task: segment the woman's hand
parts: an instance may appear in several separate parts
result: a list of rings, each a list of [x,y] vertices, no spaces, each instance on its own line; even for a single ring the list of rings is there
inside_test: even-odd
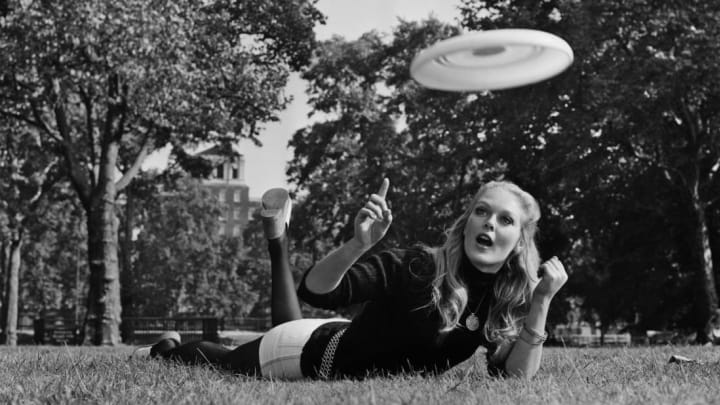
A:
[[[563,265],[557,257],[552,257],[552,258],[542,264],[541,263],[539,274],[540,280],[533,293],[533,297],[538,299],[551,300],[560,289],[564,285],[568,278],[567,273]]]
[[[568,276],[563,265],[556,256],[541,264],[538,274],[540,279],[534,290],[528,313],[525,319],[523,328],[520,332],[518,338],[513,344],[504,366],[507,374],[527,378],[533,377],[539,369],[542,356],[542,343],[545,339],[541,335],[545,335],[546,322],[552,298],[567,281]]]
[[[354,238],[364,250],[368,250],[380,240],[384,237],[392,221],[392,213],[388,206],[385,198],[389,187],[389,180],[385,177],[377,194],[372,194],[366,204],[360,210],[356,216],[354,222]]]

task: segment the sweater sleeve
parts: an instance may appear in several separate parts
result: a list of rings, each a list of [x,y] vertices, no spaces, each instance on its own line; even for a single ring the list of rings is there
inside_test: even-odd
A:
[[[404,251],[400,250],[386,250],[357,261],[345,274],[338,285],[334,290],[324,294],[315,294],[306,287],[306,277],[314,268],[307,269],[298,288],[298,297],[314,307],[326,309],[335,309],[372,300],[390,293],[398,283],[398,279],[406,270],[403,265]]]

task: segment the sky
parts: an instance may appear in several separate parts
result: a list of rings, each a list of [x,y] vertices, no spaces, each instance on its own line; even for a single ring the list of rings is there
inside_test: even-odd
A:
[[[326,40],[337,34],[348,40],[356,39],[363,33],[373,30],[389,35],[399,18],[412,21],[425,19],[431,15],[442,21],[455,22],[459,16],[458,7],[460,0],[320,0],[316,5],[326,17],[326,24],[317,26],[315,30],[318,40]],[[308,117],[310,110],[305,92],[305,82],[296,74],[292,74],[285,92],[293,97],[291,104],[279,114],[279,122],[266,124],[259,138],[264,146],[256,147],[251,141],[242,141],[238,146],[245,159],[245,179],[251,198],[259,198],[265,190],[275,187],[288,187],[285,173],[287,164],[292,158],[292,150],[288,148],[288,142],[294,132],[312,123]],[[163,159],[162,153],[150,158],[145,167],[157,167]]]

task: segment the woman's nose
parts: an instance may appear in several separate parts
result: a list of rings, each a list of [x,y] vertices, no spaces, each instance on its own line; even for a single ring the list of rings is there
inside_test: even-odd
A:
[[[493,230],[495,226],[494,227],[494,222],[493,217],[488,217],[484,224],[484,226],[486,229]]]

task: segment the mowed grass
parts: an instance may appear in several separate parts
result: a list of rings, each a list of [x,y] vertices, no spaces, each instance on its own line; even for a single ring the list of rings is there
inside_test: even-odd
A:
[[[492,378],[487,375],[482,353],[443,375],[427,377],[412,375],[372,378],[360,381],[347,380],[331,381],[272,381],[233,375],[207,367],[190,367],[159,361],[129,358],[132,347],[119,348],[24,346],[16,348],[0,348],[0,403],[32,403],[195,404],[209,403],[220,404],[462,404],[470,403],[487,404],[586,404],[597,403],[620,404],[720,403],[720,347],[678,346],[623,348],[578,349],[546,348],[543,365],[538,375],[533,380]],[[671,354],[678,354],[706,362],[702,364],[667,364]]]

